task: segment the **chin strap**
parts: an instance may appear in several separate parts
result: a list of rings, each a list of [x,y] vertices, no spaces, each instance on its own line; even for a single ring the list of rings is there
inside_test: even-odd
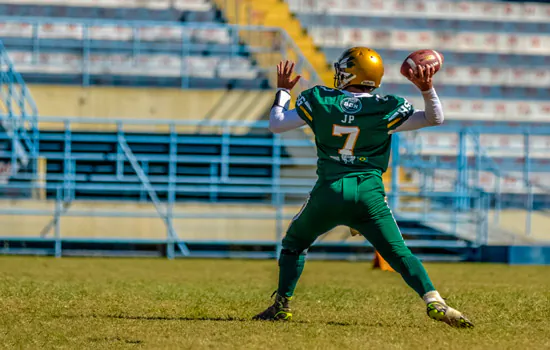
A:
[[[274,101],[272,108],[276,106],[282,107],[284,110],[288,110],[291,98],[290,91],[287,89],[279,88],[276,93]]]

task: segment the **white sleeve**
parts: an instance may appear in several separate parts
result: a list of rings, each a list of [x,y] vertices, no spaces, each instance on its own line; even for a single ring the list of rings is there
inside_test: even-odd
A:
[[[295,109],[287,110],[290,102],[290,91],[283,89],[279,89],[277,93],[282,92],[278,97],[281,99],[278,102],[276,96],[276,101],[271,109],[270,113],[269,124],[269,130],[274,133],[280,133],[292,130],[302,126],[306,125],[305,121],[301,119]],[[283,108],[280,104],[284,104]]]
[[[284,111],[282,107],[278,106],[274,106],[271,110],[270,115],[269,126],[269,130],[274,133],[280,133],[295,129],[300,127],[306,125],[306,122],[300,118],[296,110],[295,109]]]
[[[435,89],[431,89],[422,93],[424,99],[425,109],[424,111],[420,110],[415,111],[405,122],[395,129],[392,133],[397,132],[410,131],[432,126],[443,125],[444,117],[442,106]]]

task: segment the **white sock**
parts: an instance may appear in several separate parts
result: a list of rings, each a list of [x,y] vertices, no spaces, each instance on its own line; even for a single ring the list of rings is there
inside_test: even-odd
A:
[[[445,302],[441,296],[440,295],[438,291],[432,291],[428,292],[422,297],[425,303],[428,304],[432,302],[439,302],[445,304]]]

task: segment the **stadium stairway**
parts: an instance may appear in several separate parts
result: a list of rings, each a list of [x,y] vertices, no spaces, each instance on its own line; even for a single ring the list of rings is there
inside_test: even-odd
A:
[[[237,0],[213,0],[223,11],[227,20],[234,24],[249,25],[258,25],[276,27],[283,27],[315,69],[325,84],[329,86],[333,83],[333,77],[332,68],[327,65],[327,60],[324,53],[316,47],[312,38],[302,26],[300,22],[291,12],[287,3],[279,0],[264,0],[260,1],[248,0],[243,1]]]
[[[38,109],[22,77],[16,69],[4,46],[0,40],[0,64],[2,68],[0,72],[0,184],[6,184],[11,177],[21,172],[26,173],[35,173],[35,162],[37,155],[37,142],[36,138]]]

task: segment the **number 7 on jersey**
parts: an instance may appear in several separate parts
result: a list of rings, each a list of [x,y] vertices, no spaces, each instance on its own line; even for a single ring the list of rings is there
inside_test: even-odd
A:
[[[352,156],[360,131],[359,127],[355,126],[344,126],[333,124],[333,129],[332,134],[333,136],[340,137],[344,135],[348,135],[345,142],[344,147],[338,150],[338,153],[342,155],[347,155]]]

